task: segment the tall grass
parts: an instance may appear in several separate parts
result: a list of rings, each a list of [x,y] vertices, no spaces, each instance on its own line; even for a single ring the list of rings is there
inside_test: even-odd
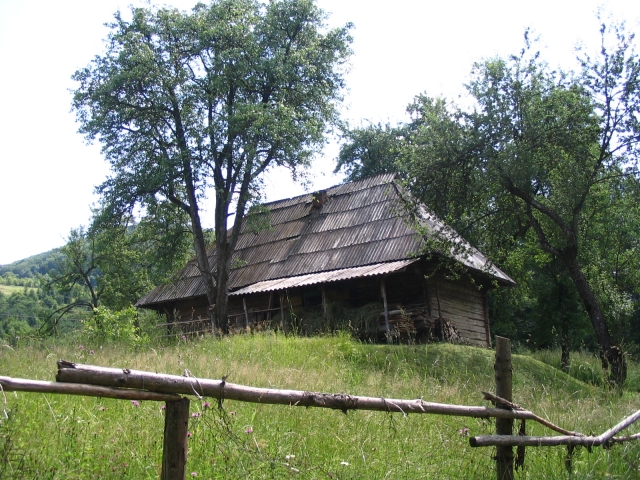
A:
[[[494,449],[470,449],[467,435],[489,434],[495,431],[492,421],[428,415],[409,415],[356,411],[345,414],[335,411],[243,403],[226,400],[220,407],[215,400],[192,398],[187,471],[201,478],[408,479],[495,478]],[[213,378],[229,375],[228,381],[248,385],[399,398],[415,398],[444,403],[483,405],[481,390],[494,390],[493,351],[484,349],[446,344],[411,346],[362,344],[344,335],[309,338],[298,338],[267,333],[258,335],[239,335],[222,339],[206,338],[140,347],[44,342],[13,349],[0,346],[0,375],[50,380],[54,378],[57,359],[150,371]],[[161,458],[164,413],[159,403],[141,401],[139,407],[128,401],[17,392],[5,393],[7,418],[0,426],[0,476],[7,478],[158,478]],[[617,392],[579,380],[527,354],[514,356],[514,401],[566,428],[597,435],[640,407],[640,395],[633,391]],[[625,478],[640,478],[640,445],[625,444],[606,449],[576,450],[571,476],[564,467],[566,448],[528,448],[525,467],[515,478]],[[528,435],[548,435],[552,432],[528,422]],[[638,367],[632,364],[629,375],[637,375]]]

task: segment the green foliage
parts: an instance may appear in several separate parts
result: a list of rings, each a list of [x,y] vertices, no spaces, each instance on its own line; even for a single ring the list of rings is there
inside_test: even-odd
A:
[[[189,259],[192,253],[189,243],[189,233],[184,214],[169,208],[169,212],[159,213],[167,205],[149,204],[148,208],[149,214],[138,224],[129,225],[130,217],[115,218],[101,210],[95,212],[90,229],[78,228],[71,231],[67,244],[60,249],[62,256],[55,272],[42,279],[47,294],[64,294],[64,298],[48,317],[46,329],[50,331],[58,331],[58,325],[66,315],[73,314],[85,317],[102,304],[112,310],[125,310],[156,285],[166,280]]]
[[[14,284],[26,285],[28,283],[9,283],[9,279],[22,280],[33,279],[51,272],[56,269],[61,254],[59,249],[54,249],[49,251],[20,260],[7,265],[0,266],[0,278],[4,277],[0,283],[9,285]]]
[[[8,295],[0,292],[0,338],[14,344],[18,342],[20,338],[33,333],[34,329],[38,327],[42,321],[42,317],[46,310],[40,305],[36,294],[32,291],[31,293],[15,292]]]
[[[398,171],[396,163],[400,152],[401,141],[404,133],[402,127],[395,128],[387,124],[383,126],[379,124],[357,128],[343,132],[342,138],[345,142],[341,147],[334,173],[343,172],[346,176],[346,181],[354,181],[378,174]]]
[[[81,132],[90,140],[99,140],[114,174],[96,190],[102,195],[103,207],[117,219],[155,203],[170,206],[188,216],[199,269],[205,281],[209,303],[216,306],[219,319],[226,323],[226,290],[232,254],[247,206],[259,195],[261,174],[273,166],[287,166],[294,172],[308,164],[313,154],[323,145],[326,127],[337,122],[337,105],[343,85],[344,64],[350,54],[350,25],[330,30],[324,29],[325,14],[311,0],[262,2],[251,0],[214,0],[207,5],[200,3],[189,13],[167,8],[132,8],[130,21],[118,12],[110,28],[106,51],[72,76],[78,84],[73,101]],[[215,195],[216,266],[210,265],[199,212],[207,188],[213,186]],[[235,227],[229,231],[227,221],[234,209]],[[216,271],[216,291],[212,271]]]
[[[525,34],[525,48],[517,55],[475,63],[467,89],[474,104],[465,109],[442,99],[419,94],[408,108],[412,121],[395,129],[401,132],[381,154],[361,148],[360,131],[355,130],[341,151],[354,153],[339,159],[338,166],[349,173],[359,173],[365,165],[388,162],[387,151],[400,152],[391,162],[401,173],[413,195],[500,266],[519,283],[514,290],[494,293],[492,303],[493,332],[508,333],[533,347],[548,347],[567,337],[574,348],[591,345],[595,339],[606,355],[617,355],[610,348],[614,343],[638,338],[631,325],[638,325],[640,278],[637,273],[640,228],[638,155],[640,146],[640,61],[634,50],[634,38],[621,27],[601,28],[603,44],[598,56],[580,58],[581,72],[573,74],[551,69],[540,58]],[[616,364],[619,357],[609,359]]]
[[[255,234],[265,231],[273,231],[271,212],[268,208],[261,204],[257,204],[250,207],[246,216],[246,227]]]
[[[141,333],[138,327],[138,314],[136,308],[131,306],[125,309],[114,311],[102,306],[94,309],[93,315],[83,321],[83,332],[89,341],[98,343],[109,342],[119,342],[136,345],[142,344],[147,339]]]

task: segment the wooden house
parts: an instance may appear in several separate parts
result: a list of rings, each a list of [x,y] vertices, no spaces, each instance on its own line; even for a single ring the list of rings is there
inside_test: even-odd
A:
[[[414,205],[392,174],[384,174],[359,181],[335,186],[323,191],[268,203],[260,212],[245,218],[233,258],[229,286],[229,321],[233,329],[272,327],[311,333],[323,322],[333,328],[343,327],[346,320],[360,335],[382,339],[403,336],[419,340],[431,338],[448,339],[483,346],[491,345],[486,296],[488,289],[514,284],[513,280],[420,205]],[[159,286],[138,301],[136,306],[166,313],[168,327],[174,331],[202,331],[211,329],[204,283],[193,260],[180,272],[172,283]],[[434,254],[424,239],[436,234],[448,241],[447,254]],[[458,275],[452,276],[444,264],[458,266]],[[210,264],[215,265],[214,248],[210,248]]]

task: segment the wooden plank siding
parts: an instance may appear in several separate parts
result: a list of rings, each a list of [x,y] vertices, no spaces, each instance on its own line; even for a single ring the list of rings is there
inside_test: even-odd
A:
[[[439,313],[445,320],[449,320],[454,326],[464,341],[473,345],[484,346],[489,346],[488,340],[484,293],[468,280],[458,279],[455,283],[439,275],[428,278],[428,287],[431,311],[433,316],[437,317]]]

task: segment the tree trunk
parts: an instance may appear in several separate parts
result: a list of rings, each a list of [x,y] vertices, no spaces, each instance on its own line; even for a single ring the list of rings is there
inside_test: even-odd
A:
[[[583,303],[590,319],[595,332],[600,349],[600,354],[603,368],[609,371],[609,381],[617,385],[621,385],[626,379],[627,368],[625,359],[621,349],[617,346],[613,345],[611,339],[604,315],[598,301],[585,276],[576,258],[572,258],[562,257],[561,259],[565,265]]]
[[[566,319],[563,320],[561,339],[561,368],[565,373],[569,373],[570,369],[570,360],[569,337],[569,332],[568,323]]]
[[[248,161],[238,192],[234,223],[231,230],[226,229],[232,193],[236,191],[236,180],[230,177],[225,180],[216,177],[216,184],[217,188],[215,214],[216,251],[216,285],[217,289],[214,309],[218,327],[224,335],[229,333],[228,310],[228,290],[233,254],[241,229],[247,201],[249,186],[252,178],[252,163]],[[226,169],[230,172],[231,168]]]
[[[561,342],[560,340],[561,348],[561,370],[568,374],[570,370],[570,349],[569,334],[570,324],[569,319],[566,313],[561,313]],[[563,312],[562,306],[563,300],[566,294],[566,289],[560,279],[556,278],[558,293],[558,300],[557,304],[559,312]]]
[[[229,233],[226,220],[228,216],[229,206],[228,192],[223,189],[218,189],[216,197],[215,229],[216,235],[216,287],[217,287],[214,310],[217,325],[221,333],[225,335],[229,333],[228,311],[228,293],[229,277],[231,269],[231,264],[233,252],[233,248],[229,240]]]
[[[175,109],[176,134],[182,157],[182,172],[186,188],[187,202],[186,204],[178,199],[169,197],[172,202],[177,205],[186,210],[190,217],[193,232],[194,246],[199,270],[205,282],[207,297],[210,311],[216,297],[213,277],[208,258],[206,244],[199,214],[198,199],[194,173],[192,168],[189,148],[187,139],[180,114],[179,103],[175,96],[175,92],[171,91],[173,104]]]
[[[192,221],[192,227],[194,230],[194,246],[199,270],[205,282],[208,301],[210,306],[214,304],[216,300],[216,288],[213,280],[213,276],[207,253],[207,251],[203,232],[198,219],[197,225]]]
[[[194,243],[194,248],[196,252],[196,259],[200,273],[205,283],[208,305],[209,319],[211,323],[213,332],[215,332],[215,317],[213,307],[216,303],[216,288],[213,280],[213,276],[207,253],[206,244],[197,209],[196,208],[195,214],[191,217]]]
[[[217,288],[215,304],[215,315],[218,327],[223,335],[229,334],[228,309],[228,285],[231,262],[231,252],[229,250],[229,245],[226,238],[216,241],[217,264],[216,281]]]

